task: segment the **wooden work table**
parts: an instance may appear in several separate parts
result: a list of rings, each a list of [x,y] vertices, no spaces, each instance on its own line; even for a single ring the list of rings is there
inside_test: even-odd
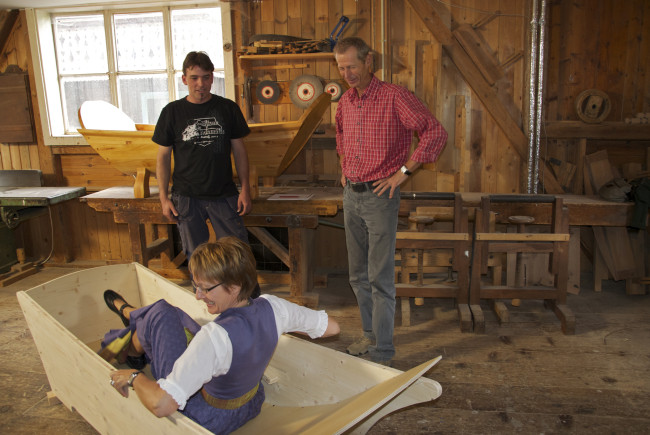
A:
[[[604,226],[625,227],[629,225],[634,204],[630,202],[620,203],[603,200],[596,196],[562,194],[564,195],[554,195],[562,198],[565,206],[569,209],[569,225],[574,226]],[[508,216],[521,215],[531,216],[535,218],[535,223],[544,225],[550,223],[551,213],[551,204],[539,202],[493,202],[492,209],[496,214],[496,223],[508,223]],[[414,198],[410,192],[402,192],[401,213],[407,213],[421,206],[430,206],[432,201],[425,198],[428,193],[415,193]],[[467,207],[480,207],[481,197],[489,194],[477,192],[461,193],[463,204]],[[498,194],[499,197],[518,197],[524,200],[533,195],[519,194]]]
[[[317,305],[317,297],[309,293],[314,286],[313,265],[313,246],[314,232],[318,225],[318,218],[335,216],[342,208],[341,188],[313,187],[277,187],[267,188],[261,187],[257,198],[253,200],[253,212],[243,218],[248,229],[290,269],[289,274],[269,273],[260,273],[260,282],[284,283],[290,286],[290,299],[306,305]],[[128,224],[134,260],[148,267],[151,260],[160,257],[161,268],[151,267],[163,276],[183,279],[188,277],[187,270],[179,266],[186,260],[183,254],[175,256],[173,251],[172,224],[163,216],[156,187],[151,189],[151,196],[147,198],[134,198],[133,187],[114,187],[79,198],[98,212],[112,212],[115,222]],[[283,227],[288,229],[289,247],[285,247],[268,232],[264,227]],[[274,195],[287,195],[281,200],[268,200]],[[299,199],[306,196],[310,199]]]
[[[314,285],[313,266],[313,240],[319,217],[332,217],[342,211],[342,187],[259,187],[259,197],[253,200],[253,212],[243,218],[248,229],[290,269],[289,274],[260,273],[260,282],[287,283],[290,287],[290,298],[299,302],[314,305],[314,296],[309,294]],[[112,187],[83,197],[80,200],[99,212],[112,212],[115,222],[128,224],[134,260],[146,266],[155,258],[160,258],[161,268],[151,267],[168,278],[187,278],[187,271],[179,267],[185,259],[184,255],[174,256],[171,224],[162,214],[156,187],[152,188],[152,195],[147,198],[134,198],[132,187]],[[569,211],[570,226],[625,226],[629,223],[633,204],[608,202],[594,197],[571,195],[561,195]],[[506,222],[509,215],[524,215],[533,216],[538,224],[550,223],[551,204],[522,202],[518,203],[494,203],[497,222]],[[432,200],[419,198],[428,193],[406,193],[402,192],[401,213],[406,214],[420,206],[432,205]],[[289,230],[289,247],[285,247],[268,232],[264,227],[283,227]],[[482,193],[462,193],[463,204],[470,208],[479,206]],[[269,200],[272,196],[279,194],[286,195],[284,200]],[[300,200],[301,195],[308,195],[308,199]]]

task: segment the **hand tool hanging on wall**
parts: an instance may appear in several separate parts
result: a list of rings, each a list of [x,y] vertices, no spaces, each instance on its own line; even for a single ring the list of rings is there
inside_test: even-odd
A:
[[[298,107],[304,109],[308,108],[318,96],[323,93],[323,85],[319,77],[311,75],[303,75],[296,78],[291,82],[289,90],[289,95],[292,102]]]
[[[256,89],[256,95],[259,101],[264,104],[271,104],[275,102],[280,98],[281,92],[279,85],[275,81],[265,80],[259,83]]]
[[[329,93],[331,96],[331,101],[333,102],[337,102],[340,98],[343,92],[344,92],[342,87],[341,84],[335,81],[332,81],[325,84],[325,92]]]
[[[243,89],[243,98],[245,102],[246,106],[246,110],[247,120],[253,120],[253,111],[251,97],[251,86],[252,78],[247,77]]]
[[[349,21],[349,17],[342,15],[338,22],[330,34],[328,38],[330,45],[330,49],[333,49],[337,42],[339,37],[347,25]],[[338,28],[338,33],[334,35],[337,30]],[[340,28],[339,30],[339,26],[341,26]]]

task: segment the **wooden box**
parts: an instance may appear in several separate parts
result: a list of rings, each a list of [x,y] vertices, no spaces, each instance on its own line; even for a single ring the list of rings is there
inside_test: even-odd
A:
[[[136,263],[93,268],[70,274],[17,294],[20,304],[41,357],[53,392],[68,408],[77,410],[99,433],[147,433],[168,434],[209,432],[178,412],[167,418],[157,418],[142,406],[135,393],[124,399],[109,383],[109,373],[115,368],[96,354],[100,341],[107,330],[121,327],[120,319],[105,306],[102,293],[108,288],[118,291],[134,306],[150,304],[161,298],[181,308],[202,324],[214,319],[191,293]],[[264,377],[266,398],[261,414],[235,433],[265,433],[269,434],[366,432],[376,421],[391,412],[413,404],[436,399],[442,393],[438,382],[420,377],[440,359],[438,358],[406,372],[382,366],[290,336],[283,336]]]

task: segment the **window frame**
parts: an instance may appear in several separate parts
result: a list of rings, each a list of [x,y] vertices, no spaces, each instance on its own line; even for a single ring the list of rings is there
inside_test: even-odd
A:
[[[176,2],[159,2],[140,7],[132,5],[106,5],[89,7],[37,9],[32,8],[26,9],[26,13],[38,106],[37,112],[42,129],[44,144],[52,146],[75,145],[88,145],[81,134],[66,134],[63,119],[63,113],[51,20],[53,15],[98,13],[103,15],[106,22],[110,22],[112,12],[145,12],[166,10],[162,15],[168,17],[172,9],[202,8],[216,6],[221,7],[222,33],[223,45],[232,47],[231,9],[229,2],[216,2],[212,0],[194,0],[190,5]],[[226,97],[235,101],[234,58],[234,50],[224,50],[224,68]],[[109,38],[107,42],[108,56],[112,56],[112,42]],[[173,70],[167,69],[170,82],[175,79]],[[165,18],[166,32],[170,32],[169,20]],[[112,88],[112,98],[119,98]],[[173,65],[171,59],[167,59],[167,65]]]

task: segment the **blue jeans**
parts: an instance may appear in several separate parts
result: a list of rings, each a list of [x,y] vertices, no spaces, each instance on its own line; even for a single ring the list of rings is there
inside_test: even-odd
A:
[[[179,214],[178,219],[178,227],[184,251],[188,260],[197,246],[209,240],[209,231],[206,220],[210,220],[217,239],[227,236],[235,236],[248,244],[248,234],[241,217],[237,212],[237,206],[238,196],[208,200],[204,200],[173,193],[171,198]]]
[[[378,196],[370,190],[363,192],[354,192],[348,184],[344,189],[343,201],[344,219],[349,268],[349,282],[355,294],[360,311],[364,335],[377,343],[369,348],[370,357],[374,360],[389,360],[395,355],[393,340],[395,305],[395,286],[394,265],[395,245],[400,199],[399,187],[395,191],[392,199],[388,197],[388,191]]]

